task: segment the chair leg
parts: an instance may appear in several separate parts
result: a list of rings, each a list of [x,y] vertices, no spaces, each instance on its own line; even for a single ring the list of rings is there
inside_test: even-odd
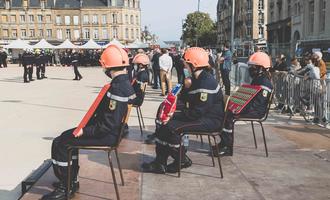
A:
[[[221,162],[220,155],[216,156],[218,157],[218,161],[219,167],[221,178],[223,178],[223,174]],[[219,148],[218,145],[214,145],[216,146],[216,151],[219,152]],[[212,136],[214,141],[214,143],[216,143],[216,139],[215,136]]]
[[[256,139],[254,125],[252,120],[251,123],[253,134],[255,147],[257,150],[257,143]]]
[[[142,137],[143,133],[141,122],[139,111],[137,106],[136,108],[138,119],[139,124],[141,135]]]
[[[268,150],[265,136],[264,128],[262,124],[262,122],[259,122],[261,126],[262,130],[263,138],[265,147],[266,157],[268,157]]]
[[[182,150],[182,137],[183,137],[180,133],[180,138],[179,151],[179,155],[178,170],[178,178],[180,178],[181,174],[181,167],[182,153],[181,154]]]
[[[143,117],[141,109],[141,107],[138,107],[140,114],[140,116],[143,128],[145,128],[145,126]]]
[[[67,150],[68,161],[67,162],[68,166],[67,167],[67,180],[66,195],[66,199],[68,200],[70,199],[70,195],[71,181],[71,170],[72,154],[72,150],[71,148]]]
[[[108,152],[108,156],[109,164],[111,171],[114,184],[116,195],[117,199],[120,200],[118,187],[117,184],[116,178],[113,165],[110,152]]]
[[[115,150],[115,154],[117,161],[118,166],[120,174],[122,185],[123,187],[124,185],[124,180],[121,166],[120,161],[118,156],[118,152],[116,148]]]
[[[200,135],[201,139],[201,144],[204,145],[203,139],[202,135]]]
[[[209,135],[208,138],[209,144],[211,155],[213,167],[215,167],[214,157],[212,147],[212,145],[211,140]],[[216,143],[215,145],[217,145]]]

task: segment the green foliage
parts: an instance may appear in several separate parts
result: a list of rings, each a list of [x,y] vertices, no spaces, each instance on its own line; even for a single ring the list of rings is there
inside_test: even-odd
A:
[[[196,40],[197,42],[197,46],[201,46],[202,47],[216,44],[216,25],[210,17],[208,13],[199,12],[196,12],[188,14],[184,24],[183,25],[183,34],[181,38],[185,44],[189,45],[190,46],[196,46]]]

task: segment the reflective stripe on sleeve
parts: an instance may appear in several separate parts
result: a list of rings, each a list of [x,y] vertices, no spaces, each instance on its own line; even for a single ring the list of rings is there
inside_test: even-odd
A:
[[[205,93],[211,94],[215,94],[219,92],[220,88],[219,84],[216,89],[212,90],[206,89],[197,89],[189,92],[189,94]]]

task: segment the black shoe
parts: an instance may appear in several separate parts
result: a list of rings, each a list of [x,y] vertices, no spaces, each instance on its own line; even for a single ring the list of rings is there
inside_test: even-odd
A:
[[[171,173],[177,173],[179,170],[178,163],[179,162],[175,160],[175,161],[168,165],[167,164],[166,171],[166,172]],[[192,163],[191,159],[187,156],[185,156],[184,161],[181,162],[181,169],[190,167],[192,164]]]
[[[167,96],[165,94],[161,94],[158,96]]]
[[[74,78],[73,80],[80,80],[78,78]]]
[[[41,199],[42,200],[66,200],[66,188],[63,184],[59,184],[59,187],[58,187],[52,192],[43,196]],[[70,194],[70,199],[73,198],[74,194],[74,193],[71,189]]]
[[[41,80],[43,78],[37,77],[37,80]]]
[[[225,146],[219,149],[219,154],[218,155],[222,157],[223,156],[232,156],[233,154],[233,152],[232,147]]]
[[[320,119],[318,118],[314,118],[313,121],[314,124],[319,124],[320,123]]]
[[[72,185],[72,190],[73,192],[77,192],[79,190],[80,186],[79,181],[78,182],[74,182]],[[62,182],[53,182],[52,185],[55,189],[56,188],[60,187],[61,183]]]
[[[123,131],[123,133],[122,137],[126,137],[129,133],[129,130],[128,125],[126,125]]]
[[[30,79],[30,81],[35,81],[35,79]]]
[[[42,75],[42,79],[47,79],[49,77],[43,76]]]
[[[158,89],[158,87],[152,87],[152,89]]]
[[[82,76],[78,79],[81,80],[83,77]]]
[[[24,80],[24,83],[29,83],[31,81]]]
[[[209,154],[211,157],[212,155],[210,154],[213,154],[213,156],[217,156],[218,154],[218,152],[216,146],[212,146],[212,148]],[[219,150],[224,146],[222,143],[217,143],[219,144],[215,144],[217,145]]]
[[[165,171],[165,166],[155,161],[153,161],[149,163],[143,163],[142,166],[142,171],[148,173],[165,174],[166,170]]]

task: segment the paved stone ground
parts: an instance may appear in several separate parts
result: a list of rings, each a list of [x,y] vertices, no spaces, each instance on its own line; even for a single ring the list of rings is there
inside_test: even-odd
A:
[[[200,139],[191,138],[189,155],[194,163],[193,167],[184,170],[180,179],[170,175],[141,174],[138,167],[141,162],[151,160],[154,156],[154,146],[142,144],[134,109],[129,122],[131,135],[124,142],[120,152],[124,168],[125,178],[128,184],[124,187],[120,186],[123,199],[252,199],[313,199],[322,200],[330,199],[330,130],[307,124],[299,117],[295,117],[290,121],[288,116],[281,115],[273,111],[265,126],[270,156],[266,159],[260,130],[257,131],[258,149],[254,148],[250,126],[240,122],[236,129],[234,156],[222,159],[224,179],[219,179],[218,167],[211,167],[211,158],[207,156],[208,144],[201,145]],[[0,109],[2,116],[0,123],[1,134],[0,149],[1,168],[0,173],[0,199],[7,200],[17,199],[20,195],[20,182],[46,159],[50,157],[50,150],[51,140],[63,131],[76,125],[81,119],[102,86],[107,80],[101,69],[93,68],[82,68],[83,81],[72,81],[73,73],[72,68],[56,67],[47,68],[48,79],[24,84],[21,76],[23,69],[16,67],[10,67],[6,69],[0,69]],[[81,156],[82,167],[80,178],[83,187],[75,199],[114,199],[113,188],[106,162],[101,154],[84,152]],[[147,127],[145,132],[150,134],[154,129],[154,116],[161,99],[158,91],[148,88],[148,93],[142,109]],[[22,199],[37,199],[43,194],[51,189],[50,184],[53,179],[51,169],[30,192]],[[95,196],[90,186],[98,189]],[[99,171],[94,178],[94,171]]]

